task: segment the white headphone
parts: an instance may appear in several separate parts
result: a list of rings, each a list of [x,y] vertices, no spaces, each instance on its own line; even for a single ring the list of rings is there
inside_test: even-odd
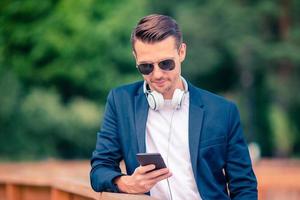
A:
[[[154,90],[155,91],[151,91],[146,81],[144,81],[143,89],[145,94],[150,108],[156,111],[163,107],[164,105],[164,99],[162,94]],[[183,82],[184,86],[184,90],[179,89],[175,89],[175,90],[172,97],[171,104],[174,109],[180,109],[182,103],[184,98],[185,93],[188,91],[188,85],[186,81],[182,76],[181,79]]]

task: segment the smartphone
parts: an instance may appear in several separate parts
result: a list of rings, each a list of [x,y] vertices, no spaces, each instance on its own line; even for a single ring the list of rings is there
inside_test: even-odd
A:
[[[149,165],[150,164],[154,164],[155,166],[155,170],[159,169],[166,168],[165,162],[164,161],[160,153],[139,153],[135,155],[137,156],[137,159],[138,161],[141,166]]]

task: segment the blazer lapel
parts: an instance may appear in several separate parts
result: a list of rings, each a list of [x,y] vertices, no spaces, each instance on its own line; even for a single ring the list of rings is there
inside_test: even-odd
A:
[[[199,148],[200,139],[203,120],[204,116],[204,112],[203,103],[202,104],[200,93],[196,88],[189,84],[190,101],[189,110],[189,147],[191,159],[192,167],[194,174],[195,177],[197,173],[197,164]]]
[[[135,125],[137,137],[138,145],[138,149],[139,153],[143,153],[146,152],[145,138],[146,124],[148,113],[149,108],[146,97],[142,90],[142,86],[138,93],[135,97]]]

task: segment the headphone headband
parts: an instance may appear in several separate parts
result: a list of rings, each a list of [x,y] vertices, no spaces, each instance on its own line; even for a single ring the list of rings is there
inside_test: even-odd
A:
[[[157,111],[158,110],[162,107],[164,106],[164,99],[162,94],[156,91],[152,91],[146,81],[144,81],[143,88],[143,90],[145,94],[150,108]],[[184,90],[179,89],[175,89],[175,91],[174,91],[171,104],[172,104],[173,108],[178,109],[180,109],[182,102],[184,98],[185,93],[189,92],[188,91],[188,85],[186,80],[181,76],[181,80],[183,81],[184,89]]]

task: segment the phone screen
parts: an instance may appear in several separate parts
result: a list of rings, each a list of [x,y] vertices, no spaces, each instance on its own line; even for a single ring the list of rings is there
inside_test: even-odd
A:
[[[142,166],[153,164],[155,165],[155,170],[159,169],[166,168],[165,162],[164,161],[160,153],[140,153],[136,154],[138,162]]]

